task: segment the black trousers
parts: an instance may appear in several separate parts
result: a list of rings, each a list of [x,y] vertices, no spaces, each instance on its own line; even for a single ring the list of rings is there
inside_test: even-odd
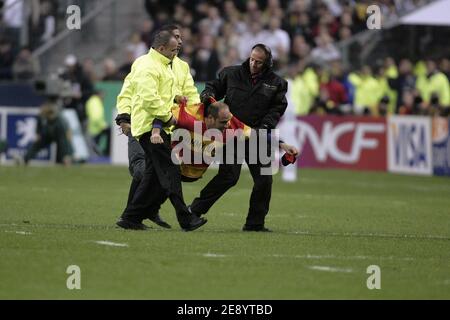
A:
[[[145,169],[145,154],[138,140],[130,135],[128,138],[128,149],[129,171],[131,176],[138,179],[138,180],[142,179]],[[181,182],[195,182],[201,178],[191,178],[181,175]]]
[[[128,150],[129,170],[130,174],[133,178],[137,178],[137,180],[141,180],[144,174],[145,168],[145,153],[140,144],[138,140],[131,136],[131,133],[128,139]]]
[[[246,226],[264,226],[266,216],[269,210],[273,180],[271,175],[261,175],[261,169],[270,167],[271,163],[263,164],[259,160],[254,164],[250,164],[250,155],[258,150],[249,150],[249,144],[247,140],[245,143],[245,160],[248,165],[254,184],[250,199],[249,209],[246,221]],[[238,182],[240,175],[242,165],[236,157],[234,157],[234,163],[230,164],[224,163],[219,165],[219,172],[202,190],[199,197],[195,198],[191,206],[191,210],[196,214],[206,214],[214,204],[221,196]],[[226,147],[226,146],[223,151],[226,153]]]
[[[171,159],[170,137],[164,132],[160,132],[165,144],[152,144],[150,141],[151,132],[148,132],[141,137],[139,142],[145,154],[145,169],[142,177],[133,177],[128,197],[127,206],[123,212],[122,217],[136,222],[140,222],[158,212],[159,207],[169,198],[176,212],[177,218],[179,223],[182,227],[189,224],[191,218],[183,198],[181,183],[181,178],[179,165],[174,164]]]

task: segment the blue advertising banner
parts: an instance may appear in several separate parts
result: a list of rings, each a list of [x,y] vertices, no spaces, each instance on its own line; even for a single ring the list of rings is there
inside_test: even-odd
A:
[[[3,122],[4,116],[3,111],[2,113],[0,109],[0,139],[6,139],[4,138],[4,134],[3,130],[4,126]]]
[[[450,134],[449,130],[450,124],[450,120],[446,118],[433,118],[432,131],[433,155],[433,167],[434,175],[443,176],[450,176]]]
[[[1,148],[1,143],[7,142],[6,141],[5,133],[4,131],[5,125],[3,122],[5,118],[4,115],[0,108],[0,163],[2,162],[3,154]]]
[[[8,149],[4,157],[5,163],[12,162],[19,157],[23,157],[25,154],[28,148],[36,139],[36,130],[38,119],[38,108],[2,108],[3,127],[5,126],[0,133],[5,137],[8,144]],[[54,162],[55,156],[55,148],[51,146],[41,150],[33,160],[39,162]]]
[[[0,84],[0,106],[11,107],[17,108],[20,107],[27,108],[40,106],[44,102],[44,98],[38,95],[34,89],[32,84]]]

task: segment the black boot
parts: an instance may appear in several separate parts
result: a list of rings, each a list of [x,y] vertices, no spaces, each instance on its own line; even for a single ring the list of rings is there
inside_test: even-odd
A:
[[[147,226],[141,222],[130,220],[132,219],[121,217],[116,223],[116,225],[124,229],[131,230],[147,230],[151,228]]]
[[[177,215],[181,228],[185,231],[193,231],[197,229],[206,223],[207,221],[206,219],[198,217],[195,215],[191,213],[184,213],[181,219],[180,215]]]
[[[163,220],[162,219],[158,213],[157,214],[149,218],[148,219],[158,225],[164,228],[170,229],[172,227],[168,223]]]

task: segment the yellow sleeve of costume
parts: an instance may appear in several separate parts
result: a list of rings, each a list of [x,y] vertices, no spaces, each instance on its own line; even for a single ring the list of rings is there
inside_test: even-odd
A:
[[[173,116],[177,121],[179,117],[180,107],[176,104],[172,106],[171,111]]]

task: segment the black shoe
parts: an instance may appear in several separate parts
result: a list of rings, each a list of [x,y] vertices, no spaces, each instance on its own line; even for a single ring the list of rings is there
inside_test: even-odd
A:
[[[264,232],[271,232],[273,231],[263,226],[258,225],[256,226],[252,226],[244,225],[242,231],[247,231]]]
[[[121,218],[120,220],[116,222],[116,225],[124,229],[133,230],[147,230],[151,228],[147,226],[142,223],[135,222],[128,219]]]
[[[198,217],[201,217],[201,214],[196,213],[192,212],[192,210],[191,205],[188,205],[187,208],[189,212],[190,213]]]
[[[190,223],[186,225],[182,225],[181,228],[184,229],[182,230],[187,232],[189,231],[193,231],[197,229],[206,223],[207,221],[206,219],[197,217],[194,214],[193,217],[194,217]]]
[[[164,228],[170,229],[172,227],[168,223],[163,220],[162,219],[159,214],[156,214],[156,215],[148,219],[158,225]]]

